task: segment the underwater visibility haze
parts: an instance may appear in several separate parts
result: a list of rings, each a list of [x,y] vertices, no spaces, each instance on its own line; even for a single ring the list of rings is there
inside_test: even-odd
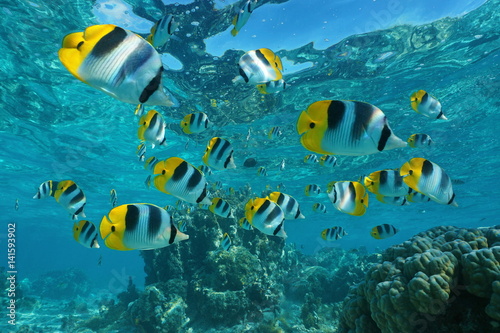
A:
[[[498,0],[482,1],[251,0],[145,1],[135,0],[23,1],[2,2],[1,104],[2,217],[0,272],[4,280],[2,332],[442,332],[500,332],[500,232],[497,175],[499,162],[499,27]]]

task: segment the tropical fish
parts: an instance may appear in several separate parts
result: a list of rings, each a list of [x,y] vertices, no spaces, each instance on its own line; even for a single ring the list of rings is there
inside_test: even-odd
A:
[[[305,217],[300,210],[300,206],[297,200],[291,196],[287,194],[279,192],[273,192],[268,195],[269,199],[279,205],[285,215],[285,219],[304,219]]]
[[[326,229],[321,232],[321,236],[323,240],[330,241],[334,241],[340,239],[347,234],[343,228],[339,226],[334,226],[336,227],[328,228]]]
[[[421,133],[415,133],[417,134],[413,134],[407,139],[408,145],[412,148],[416,148],[429,146],[434,143],[433,142],[433,141],[429,135]]]
[[[392,225],[390,224],[384,224],[376,226],[375,226],[370,233],[371,236],[376,239],[383,239],[394,236],[399,230]]]
[[[406,197],[409,202],[416,203],[427,202],[431,201],[430,197],[427,196],[421,193],[411,190],[412,192],[407,195]]]
[[[275,187],[279,190],[277,191],[286,191],[286,187],[282,182],[280,183]]]
[[[418,113],[430,118],[436,119],[449,120],[444,115],[441,108],[441,103],[434,97],[428,94],[425,90],[420,90],[413,93],[410,98],[411,105],[412,109]]]
[[[16,211],[20,210],[19,209],[19,201],[20,200],[16,199],[14,208],[15,208]]]
[[[173,15],[169,14],[163,17],[158,21],[154,24],[150,31],[150,35],[148,35],[147,40],[154,47],[159,50],[162,50],[165,45],[171,37],[176,29],[179,27],[179,23],[174,20]]]
[[[223,237],[220,244],[220,249],[227,251],[228,251],[232,244],[232,242],[228,233],[224,233]]]
[[[163,168],[163,162],[158,160],[159,159],[154,156],[151,156],[146,160],[144,164],[144,168],[148,170],[153,174],[159,174]],[[155,167],[158,165],[158,168]]]
[[[144,114],[145,109],[144,104],[138,104],[135,109],[134,112],[134,114],[140,117]]]
[[[319,160],[319,164],[322,166],[331,167],[335,167],[337,164],[337,159],[335,156],[327,155],[322,155]]]
[[[267,171],[265,167],[262,166],[258,168],[257,173],[258,176],[267,176]]]
[[[385,204],[388,204],[398,206],[409,205],[408,201],[406,197],[407,196],[385,196],[377,193],[376,198],[377,200]]]
[[[314,212],[322,213],[326,213],[327,211],[327,209],[325,205],[321,203],[314,203],[312,208]]]
[[[193,113],[186,115],[180,123],[180,125],[184,133],[189,134],[193,134],[200,133],[206,130],[211,124],[206,114],[202,112],[196,112],[198,113]]]
[[[220,198],[213,198],[212,201],[211,205],[209,206],[209,210],[213,213],[219,216],[226,218],[234,218],[230,205],[224,200]]]
[[[238,11],[234,17],[232,21],[232,25],[235,27],[231,30],[231,34],[233,37],[236,36],[241,29],[247,22],[257,3],[257,0],[247,0],[243,5]]]
[[[315,184],[308,184],[310,185],[306,185],[305,190],[305,195],[308,196],[316,196],[320,194],[321,192],[321,190],[319,186]]]
[[[334,182],[332,190],[327,194],[330,200],[339,211],[355,216],[360,216],[364,215],[368,206],[368,194],[361,183],[353,181],[338,181]]]
[[[282,79],[282,74],[283,66],[280,57],[274,54],[274,52],[266,48],[260,48],[262,49],[253,50],[246,52],[239,60],[239,75],[233,79],[233,83],[237,83],[244,82],[255,85],[265,83]]]
[[[404,177],[404,181],[410,188],[427,196],[432,200],[438,203],[459,207],[455,200],[455,194],[452,187],[452,182],[450,178],[440,166],[424,158],[413,158],[403,165],[400,170],[400,175]]]
[[[146,149],[146,145],[143,143],[142,143],[137,146],[136,154],[140,162],[145,160]]]
[[[399,170],[395,169],[386,169],[382,170],[376,171],[367,176],[364,177],[363,181],[366,188],[371,192],[375,194],[379,194],[383,196],[391,196],[395,197],[404,196],[409,193],[409,187],[405,183],[399,173]]]
[[[169,213],[161,207],[146,203],[137,203],[135,204],[127,204],[116,207],[109,211],[108,216],[103,216],[100,226],[100,234],[107,248],[124,251],[137,249],[140,250],[147,250],[161,248],[169,245],[189,238],[189,236],[177,230]]]
[[[113,208],[114,206],[115,208],[117,201],[117,193],[115,189],[112,189],[110,192],[110,202]]]
[[[268,94],[277,93],[282,91],[286,89],[287,83],[282,79],[279,80],[266,82],[265,84],[259,84],[256,86],[258,90],[261,94]]]
[[[269,130],[268,134],[268,138],[271,139],[275,139],[281,136],[282,134],[281,128],[279,126],[275,126]]]
[[[309,154],[304,157],[304,163],[315,163],[319,162],[319,160],[316,154]]]
[[[165,132],[166,124],[161,114],[154,110],[150,110],[147,114],[142,116],[139,121],[138,136],[139,140],[151,143],[153,149],[156,145],[154,144],[166,146],[166,141]]]
[[[200,203],[205,204],[211,204],[211,200],[207,196],[207,183],[203,174],[195,167],[183,159],[176,157],[171,157],[162,162],[163,166],[161,173],[154,177],[154,187],[167,194],[169,194],[187,202],[196,204]]]
[[[97,240],[98,234],[97,229],[93,223],[86,220],[82,220],[77,223],[75,221],[73,228],[73,236],[76,241],[85,247],[90,248],[98,248],[100,247]]]
[[[272,235],[286,238],[287,236],[284,230],[284,222],[285,216],[281,208],[277,204],[266,198],[255,198],[248,201],[245,206],[245,217],[253,227],[268,235]]]
[[[89,26],[84,32],[71,33],[65,36],[62,43],[62,48],[58,51],[59,59],[70,73],[83,82],[123,102],[137,104],[172,106],[176,103],[173,98],[165,93],[162,83],[163,64],[160,56],[153,46],[141,37],[130,31],[110,24]]]
[[[59,204],[63,206],[70,214],[73,220],[77,220],[79,216],[85,217],[84,208],[86,201],[85,194],[77,184],[70,180],[66,180],[58,182],[49,180],[40,185],[37,194],[32,198],[38,199],[42,199],[48,196],[53,196]]]
[[[203,165],[201,165],[197,168],[206,176],[208,176],[212,175],[212,171],[209,166]]]
[[[246,230],[253,230],[253,228],[252,226],[246,218],[247,217],[242,217],[238,222],[240,226],[241,227]]]
[[[179,221],[177,225],[178,226],[178,230],[184,233],[187,231],[187,222],[183,220],[184,221]]]
[[[385,114],[378,108],[370,104],[356,101],[322,100],[311,104],[306,111],[302,112],[297,122],[297,131],[301,138],[301,144],[307,149],[313,152],[323,154],[346,155],[356,156],[372,154],[381,151],[404,147],[408,144],[396,136],[395,136],[388,124]]]
[[[230,142],[224,139],[218,137],[214,137],[209,141],[202,159],[205,164],[210,167],[217,170],[236,168],[236,165],[234,164],[233,155],[234,151]]]

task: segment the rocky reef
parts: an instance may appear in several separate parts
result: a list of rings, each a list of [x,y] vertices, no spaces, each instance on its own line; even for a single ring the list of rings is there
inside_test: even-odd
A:
[[[389,333],[432,332],[500,332],[500,226],[476,229],[457,228],[449,226],[440,226],[418,234],[407,241],[389,248],[382,254],[382,262],[371,267],[362,282],[351,288],[344,302],[340,326],[340,332],[385,332]]]

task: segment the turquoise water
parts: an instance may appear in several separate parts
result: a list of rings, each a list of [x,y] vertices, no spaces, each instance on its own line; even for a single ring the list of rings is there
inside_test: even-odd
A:
[[[274,189],[280,183],[299,201],[306,219],[286,222],[287,240],[309,255],[326,246],[348,249],[364,246],[370,251],[387,248],[431,227],[442,225],[477,227],[498,224],[499,191],[496,185],[498,166],[499,68],[498,0],[484,3],[454,2],[453,6],[428,11],[404,2],[395,11],[391,6],[342,3],[334,6],[318,1],[313,5],[316,14],[303,15],[304,23],[296,32],[291,18],[309,12],[299,0],[274,4],[263,1],[237,37],[229,34],[231,13],[228,2],[216,1],[216,11],[206,2],[170,5],[163,10],[158,3],[135,1],[119,15],[120,2],[53,1],[49,4],[35,1],[1,2],[2,24],[0,136],[1,140],[3,228],[0,232],[1,246],[6,248],[7,223],[16,223],[18,279],[32,278],[49,271],[78,267],[83,270],[98,287],[116,292],[125,288],[130,274],[139,287],[143,287],[143,262],[137,251],[120,252],[107,249],[89,250],[76,243],[72,236],[72,221],[54,199],[32,200],[39,184],[47,180],[73,179],[87,194],[86,218],[97,224],[110,208],[109,191],[116,188],[119,204],[145,202],[162,206],[175,203],[176,199],[153,189],[147,190],[143,184],[147,174],[135,155],[137,123],[133,105],[122,103],[83,84],[68,73],[58,60],[57,53],[64,36],[93,24],[112,23],[131,29],[142,22],[135,32],[146,34],[154,20],[169,12],[177,14],[182,25],[167,48],[165,85],[181,103],[177,108],[157,107],[168,123],[167,146],[146,151],[161,159],[177,155],[198,166],[208,140],[215,135],[227,138],[234,145],[236,169],[220,171],[209,177],[209,182],[222,181],[224,188],[238,189],[248,183],[257,196],[269,185]],[[436,143],[433,147],[417,149],[397,149],[360,157],[338,156],[338,165],[331,170],[302,162],[309,152],[301,146],[295,127],[298,116],[309,104],[322,99],[359,100],[374,104],[384,111],[394,132],[404,140],[414,133],[428,133]],[[428,158],[445,169],[454,182],[457,208],[432,202],[398,207],[382,204],[371,197],[367,213],[360,218],[336,212],[324,192],[319,198],[307,198],[302,191],[307,184],[317,184],[324,188],[332,180],[356,180],[362,175],[386,168],[397,168],[412,157]],[[277,95],[261,95],[254,87],[232,84],[231,79],[238,74],[236,62],[245,51],[267,46],[284,59],[284,77],[290,87]],[[448,122],[434,121],[415,113],[409,106],[409,95],[419,89],[428,90],[441,101]],[[183,135],[178,124],[187,113],[205,111],[215,126],[202,134],[191,136]],[[400,232],[392,238],[377,241],[369,236],[370,229],[381,222],[398,226]],[[326,243],[318,236],[322,230],[335,225],[343,226],[349,235],[335,242]],[[268,169],[268,177],[257,178],[255,168],[243,168],[243,161],[251,156]],[[269,140],[266,133],[274,126],[281,126],[284,135],[276,140]],[[315,214],[312,209],[313,202],[322,202],[329,208],[326,215]],[[317,6],[335,9],[329,19],[316,12]],[[349,9],[363,7],[363,15],[354,14],[349,25]],[[279,163],[286,158],[286,169],[279,172]],[[308,22],[326,22],[313,27],[308,31]],[[244,216],[241,208],[235,211],[237,218]],[[18,198],[19,210],[13,209]],[[138,18],[131,17],[130,7]],[[96,265],[102,254],[102,265]]]

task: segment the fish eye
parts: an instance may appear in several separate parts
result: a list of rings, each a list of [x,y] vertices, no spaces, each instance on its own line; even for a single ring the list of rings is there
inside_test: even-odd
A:
[[[166,172],[166,170],[162,170],[162,174],[163,176]]]
[[[114,232],[115,230],[115,226],[112,226],[111,228],[111,232]]]
[[[146,125],[147,123],[148,122],[144,122],[143,125]]]
[[[309,126],[312,130],[315,126],[315,123],[313,122],[312,121],[309,125]]]
[[[79,49],[84,43],[84,41],[80,41],[77,46],[76,48]]]
[[[409,170],[409,175],[412,175],[413,174],[413,170]]]
[[[254,206],[252,206],[251,209],[252,211],[254,208]]]

